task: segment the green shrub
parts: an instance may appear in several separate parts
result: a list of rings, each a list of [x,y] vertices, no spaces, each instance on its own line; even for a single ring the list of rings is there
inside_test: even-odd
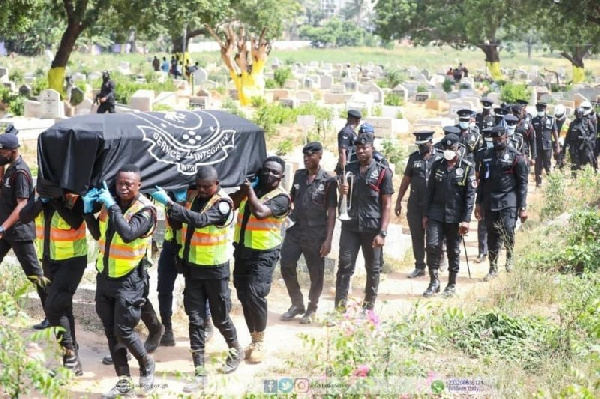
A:
[[[23,82],[24,76],[24,72],[23,74],[22,70],[17,68],[18,69],[14,69],[10,70],[9,76],[9,80],[13,82],[17,85]]]
[[[383,115],[383,111],[381,106],[378,105],[373,108],[373,116],[381,117]]]
[[[417,93],[426,92],[428,91],[428,87],[424,85],[418,85],[416,89],[416,91]]]
[[[17,116],[23,116],[24,114],[24,105],[26,98],[26,97],[16,94],[18,95],[12,95],[9,101],[8,106],[8,111],[14,115]]]
[[[268,79],[265,80],[265,88],[268,89],[274,89],[278,87],[277,82],[273,79],[268,78]]]
[[[289,153],[293,150],[293,144],[292,139],[288,138],[279,143],[276,151],[276,155],[281,156],[287,155]]]
[[[442,85],[444,91],[447,93],[451,92],[454,86],[454,81],[453,81],[449,79],[445,79]]]
[[[402,111],[397,111],[395,117],[397,119],[404,119],[404,117]]]
[[[398,165],[406,158],[406,152],[403,147],[398,144],[394,141],[386,138],[383,142],[383,150],[382,152],[389,162]]]
[[[384,99],[384,104],[388,106],[400,106],[404,105],[404,99],[401,95],[391,92],[385,94]]]
[[[245,118],[246,118],[246,116],[244,112],[240,109],[236,102],[229,98],[227,98],[223,101],[222,106],[222,108],[226,110],[232,114],[235,115]]]
[[[507,83],[502,86],[501,93],[501,100],[506,103],[515,103],[519,100],[526,99],[530,98],[531,94],[526,84]]]
[[[159,112],[165,112],[172,111],[173,109],[173,107],[167,104],[153,104],[152,109],[152,111]]]
[[[277,84],[280,88],[284,86],[286,81],[292,77],[292,73],[291,68],[287,67],[278,67],[274,72],[274,79]]]
[[[393,89],[397,86],[402,83],[406,80],[406,77],[403,72],[402,72],[398,70],[390,70],[385,72],[384,78],[385,86],[381,86],[383,87],[387,87]]]
[[[254,96],[250,99],[252,106],[253,107],[257,108],[266,105],[267,101],[266,100],[263,96]]]

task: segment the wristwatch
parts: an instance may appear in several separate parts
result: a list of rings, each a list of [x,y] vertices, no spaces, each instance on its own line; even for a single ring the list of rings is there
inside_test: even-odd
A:
[[[387,237],[387,231],[381,231],[380,230],[379,235],[384,238]]]

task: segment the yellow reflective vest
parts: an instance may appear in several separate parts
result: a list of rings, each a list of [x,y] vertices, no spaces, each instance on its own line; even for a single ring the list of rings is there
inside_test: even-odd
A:
[[[108,251],[108,260],[107,264],[108,268],[107,275],[111,278],[118,278],[126,275],[136,268],[151,248],[151,237],[156,225],[156,211],[154,205],[141,194],[126,211],[123,216],[128,221],[139,211],[145,208],[152,210],[153,226],[145,235],[136,239],[129,243],[125,243],[118,233],[114,232]],[[101,273],[104,271],[104,260],[106,253],[106,234],[108,226],[108,210],[103,206],[99,218],[99,226],[100,234],[99,245],[100,249],[98,258],[96,264],[97,271]]]
[[[185,223],[180,231],[181,247],[179,255],[185,261],[196,266],[218,266],[226,263],[229,259],[229,252],[228,227],[233,221],[233,203],[226,193],[221,190],[211,197],[200,212],[201,213],[205,212],[213,206],[216,202],[223,200],[227,200],[231,206],[231,211],[225,224],[221,226],[211,225],[198,229],[194,229],[189,245],[188,258],[184,257],[185,243],[189,226]],[[186,209],[190,209],[192,202],[186,202]]]
[[[83,221],[79,228],[74,229],[62,218],[58,212],[54,211],[51,217],[49,255],[51,260],[59,261],[87,255],[86,224]],[[45,218],[44,212],[42,210],[35,219],[36,233],[36,251],[38,259],[42,259],[44,254],[44,243],[46,239]]]
[[[263,219],[259,219],[251,212],[246,224],[243,239],[242,245],[247,248],[259,250],[270,250],[282,244],[282,227],[287,214],[278,217],[273,216]],[[234,235],[234,241],[240,245],[240,238],[246,205],[247,205],[247,199],[244,199],[240,204]],[[289,199],[289,195],[280,186],[278,188],[260,197],[260,201],[264,202],[281,194],[285,194]]]

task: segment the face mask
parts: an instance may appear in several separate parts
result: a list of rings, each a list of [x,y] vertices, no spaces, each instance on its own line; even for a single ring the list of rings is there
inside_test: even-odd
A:
[[[10,164],[10,159],[6,157],[0,156],[0,166],[4,166],[8,164],[9,162]]]
[[[489,149],[494,147],[493,141],[490,139],[485,139],[485,144],[487,149]]]
[[[490,110],[491,108],[491,106],[486,106],[488,107],[484,106],[483,109],[486,110]]]
[[[537,114],[538,117],[544,117],[545,113],[544,111],[538,111]]]
[[[274,185],[277,180],[277,177],[270,174],[262,174],[260,180],[264,188],[265,187],[270,187]]]
[[[509,125],[505,128],[507,129],[507,133],[511,135],[514,134],[515,130],[516,130],[516,126],[514,125]]]
[[[495,150],[500,151],[505,149],[506,147],[506,142],[497,142],[493,144],[495,145],[494,146]]]
[[[444,150],[443,155],[445,159],[449,161],[454,159],[456,156],[456,151],[452,150]]]
[[[424,144],[420,145],[418,146],[420,147],[418,147],[421,154],[426,154],[430,152],[430,149],[428,145]]]
[[[469,122],[464,121],[460,121],[459,123],[459,127],[462,129],[468,129],[469,125]]]

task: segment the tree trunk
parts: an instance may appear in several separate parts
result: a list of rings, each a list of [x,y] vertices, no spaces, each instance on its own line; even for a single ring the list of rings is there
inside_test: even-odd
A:
[[[79,21],[70,20],[67,27],[62,37],[58,48],[54,58],[51,64],[51,68],[48,72],[48,87],[57,91],[64,97],[64,91],[63,87],[64,83],[65,70],[76,41],[83,29]]]
[[[533,44],[531,39],[528,39],[527,42],[527,47],[528,59],[531,60],[532,56],[532,48]]]
[[[500,65],[499,50],[500,41],[495,40],[491,40],[489,44],[484,44],[477,46],[484,52],[485,56],[486,65],[493,80],[502,80],[502,74],[500,69]]]
[[[561,56],[567,59],[571,62],[573,69],[573,83],[576,84],[583,83],[585,76],[584,64],[583,59],[587,54],[591,47],[591,45],[587,45],[585,46],[575,46],[574,50],[571,55],[565,51],[561,52]]]

